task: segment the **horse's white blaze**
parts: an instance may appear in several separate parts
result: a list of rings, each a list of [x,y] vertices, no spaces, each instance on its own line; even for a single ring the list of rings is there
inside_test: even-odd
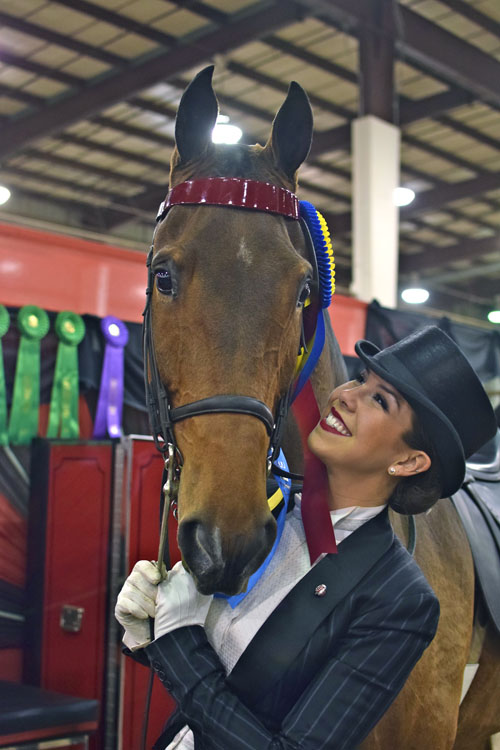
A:
[[[245,265],[249,266],[252,264],[253,260],[252,254],[250,250],[246,244],[244,238],[240,238],[239,247],[237,253],[237,258],[242,261]]]

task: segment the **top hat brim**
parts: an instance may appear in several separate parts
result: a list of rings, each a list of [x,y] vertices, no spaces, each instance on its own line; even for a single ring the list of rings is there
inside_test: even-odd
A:
[[[381,351],[377,346],[363,339],[355,344],[356,353],[369,369],[394,386],[404,397],[416,413],[423,428],[428,434],[429,439],[435,448],[439,461],[442,483],[442,497],[451,496],[461,487],[464,479],[466,467],[462,442],[455,427],[445,414],[420,390],[409,383],[415,379],[401,361],[392,357],[392,364],[397,366],[390,369],[383,364],[380,360],[375,358]]]

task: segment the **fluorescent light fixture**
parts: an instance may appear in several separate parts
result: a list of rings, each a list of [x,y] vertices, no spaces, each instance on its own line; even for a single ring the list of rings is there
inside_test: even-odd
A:
[[[492,323],[500,324],[500,309],[498,310],[493,310],[488,313],[488,320]]]
[[[415,193],[412,189],[404,187],[396,187],[393,192],[393,201],[396,206],[400,207],[408,205],[413,201],[415,197]]]
[[[212,132],[212,140],[214,143],[233,144],[238,143],[242,136],[242,130],[237,126],[230,124],[230,118],[226,115],[219,114],[217,118],[216,124]]]
[[[10,191],[7,187],[0,185],[0,205],[4,204],[8,201],[11,196],[11,192]]]
[[[427,301],[429,297],[429,293],[426,289],[414,287],[415,288],[408,288],[403,290],[401,294],[401,298],[408,304],[421,304]]]

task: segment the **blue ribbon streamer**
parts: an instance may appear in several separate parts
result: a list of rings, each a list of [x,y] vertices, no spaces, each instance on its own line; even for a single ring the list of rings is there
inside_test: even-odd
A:
[[[225,598],[233,610],[248,594],[260,579],[267,568],[277,548],[281,538],[284,527],[288,506],[291,484],[291,480],[278,476],[274,476],[283,495],[284,503],[277,519],[277,532],[274,544],[269,554],[260,567],[249,578],[246,591],[232,596],[217,593],[213,596],[217,598]],[[288,465],[282,450],[280,448],[280,453],[275,462],[277,466],[285,471],[288,471]]]

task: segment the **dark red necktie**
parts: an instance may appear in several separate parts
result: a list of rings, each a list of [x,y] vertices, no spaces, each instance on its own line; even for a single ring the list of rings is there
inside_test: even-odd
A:
[[[307,445],[307,437],[317,424],[320,419],[319,408],[310,382],[308,379],[293,403],[292,408],[301,436],[304,456],[304,480],[302,493],[301,512],[311,564],[315,563],[319,556],[324,553],[337,553],[337,548],[333,527],[327,501],[328,493],[328,483],[326,467],[317,457],[312,454]]]

